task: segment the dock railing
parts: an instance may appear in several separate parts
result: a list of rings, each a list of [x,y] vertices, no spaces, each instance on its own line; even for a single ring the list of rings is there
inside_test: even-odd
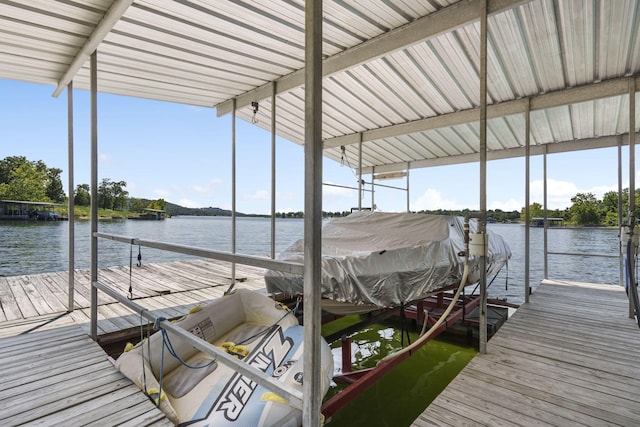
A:
[[[111,296],[131,310],[168,331],[180,337],[197,349],[216,358],[220,362],[231,367],[241,374],[260,385],[274,392],[288,401],[291,406],[301,410],[303,405],[303,397],[301,392],[288,387],[256,368],[238,359],[219,348],[164,319],[160,319],[151,314],[149,310],[130,300],[119,292],[97,280],[92,282],[92,295],[96,292],[96,299],[92,298],[91,321],[91,334],[93,339],[97,341],[97,291],[99,290]],[[264,268],[296,274],[303,275],[304,269],[303,264],[278,261],[268,258],[217,251],[202,248],[134,238],[97,232],[93,232],[94,237],[112,240],[128,244],[143,246],[190,255]]]

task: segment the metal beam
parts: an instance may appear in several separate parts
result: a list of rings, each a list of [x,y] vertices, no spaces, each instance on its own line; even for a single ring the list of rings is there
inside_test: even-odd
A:
[[[103,18],[95,28],[93,32],[79,51],[60,80],[52,96],[57,97],[62,91],[73,79],[77,73],[82,67],[87,60],[97,48],[114,26],[121,18],[125,12],[134,0],[116,0],[105,14]]]
[[[315,427],[322,425],[320,418],[322,401],[321,384],[321,309],[320,305],[321,297],[322,250],[321,243],[322,208],[322,76],[322,22],[323,0],[306,0],[305,5],[305,136],[304,152],[305,164],[304,182],[305,186],[304,205],[304,340],[303,366],[304,374],[303,389],[304,401],[302,426]]]
[[[407,47],[436,37],[442,34],[477,21],[480,14],[481,0],[463,0],[454,4],[350,48],[343,51],[324,60],[323,65],[323,76],[326,77],[349,69]],[[261,86],[236,97],[236,108],[242,108],[255,101],[260,101],[267,98],[271,95],[271,82]],[[285,93],[303,85],[305,81],[305,72],[304,67],[277,80],[278,93]],[[493,0],[488,2],[488,14],[495,14],[531,1],[529,0]],[[231,113],[231,99],[215,105],[218,117]]]
[[[626,134],[576,140],[565,141],[549,144],[543,144],[531,146],[531,155],[542,155],[546,146],[548,146],[548,154],[560,153],[593,149],[606,148],[617,146],[619,138],[629,136]],[[471,153],[462,155],[412,161],[410,165],[412,169],[441,166],[452,165],[466,163],[473,163],[478,161],[478,157],[477,153]],[[496,160],[521,157],[526,156],[525,147],[520,147],[496,151],[491,151],[487,153],[487,160]],[[375,166],[376,172],[387,172],[401,170],[407,167],[406,162],[399,162],[390,164]],[[373,167],[367,167],[362,169],[362,173],[370,173]],[[624,141],[623,145],[628,145]]]
[[[487,6],[488,0],[485,0],[482,4],[480,16],[480,82],[479,132],[480,130],[479,141],[479,198],[480,214],[478,230],[484,240],[486,233],[486,216],[487,194],[486,174],[487,152],[487,11]],[[487,338],[487,279],[486,268],[487,262],[486,245],[483,253],[480,257],[480,280],[479,284],[480,288],[479,343],[479,353],[486,354]]]
[[[525,294],[524,299],[526,304],[530,302],[530,225],[530,170],[531,165],[530,158],[531,153],[530,138],[530,110],[527,102],[527,108],[525,114],[525,195],[525,285]]]
[[[90,96],[90,141],[91,145],[90,154],[91,171],[90,200],[90,228],[91,232],[90,251],[91,255],[90,260],[90,271],[91,283],[97,282],[98,278],[98,240],[94,235],[98,230],[98,145],[97,122],[97,52],[94,51],[91,55],[90,68]],[[97,322],[98,300],[97,289],[92,286],[90,295],[91,305],[91,322],[90,331],[92,340],[97,341]]]
[[[276,97],[277,99],[276,92],[277,84],[272,84],[271,109],[271,258],[275,260],[276,250],[276,171]]]
[[[487,119],[517,114],[524,114],[529,103],[530,111],[534,111],[610,97],[624,95],[628,93],[631,78],[635,83],[635,77],[631,76],[556,91],[521,99],[494,104],[487,106]],[[359,143],[360,137],[364,143],[371,141],[405,135],[435,129],[453,126],[480,121],[480,108],[473,108],[456,112],[366,131],[356,134],[351,134],[324,140],[324,149]]]
[[[68,303],[67,310],[70,312],[74,311],[74,297],[75,293],[74,289],[75,277],[74,273],[75,267],[75,218],[74,189],[74,158],[73,107],[73,82],[70,82],[67,87],[68,145],[68,219],[69,223],[68,234]]]

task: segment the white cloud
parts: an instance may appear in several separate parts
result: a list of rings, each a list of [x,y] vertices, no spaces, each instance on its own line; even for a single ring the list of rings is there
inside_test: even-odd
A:
[[[548,179],[547,182],[547,201],[549,209],[562,209],[571,206],[571,198],[575,196],[580,191],[575,184],[571,182]],[[544,204],[544,187],[543,180],[536,180],[531,183],[530,190],[530,202]]]
[[[243,195],[243,199],[246,200],[270,200],[270,192],[265,190],[258,190],[251,194],[247,194]]]
[[[291,201],[296,199],[296,196],[294,192],[276,192],[276,196],[277,200],[282,201]]]
[[[169,190],[161,189],[154,189],[153,192],[158,198],[162,198],[166,200],[167,199],[172,196],[173,193]]]
[[[584,193],[593,193],[598,199],[602,199],[605,193],[612,191],[614,191],[617,193],[618,188],[616,184],[615,186],[597,186],[585,191],[581,191]]]
[[[488,209],[493,210],[499,209],[506,212],[516,211],[520,211],[524,205],[524,201],[516,200],[515,198],[511,198],[504,202],[495,200],[490,202]]]
[[[597,186],[586,189],[579,189],[575,183],[564,181],[560,181],[549,179],[547,183],[547,199],[549,209],[563,209],[572,206],[571,198],[580,193],[592,193],[597,199],[601,199],[606,192],[613,191],[617,191],[617,185],[613,186]],[[543,205],[544,199],[543,180],[532,181],[530,195],[531,203],[537,202]]]
[[[199,208],[201,207],[200,203],[194,201],[189,199],[183,198],[181,198],[177,203],[178,205],[183,206],[189,208]]]
[[[202,193],[212,193],[217,186],[222,183],[222,180],[218,178],[214,178],[204,184],[197,184],[193,185],[193,189],[195,192]]]
[[[99,156],[99,161],[105,163],[110,163],[113,161],[113,157],[109,154],[104,153],[100,153]]]
[[[462,205],[454,199],[449,199],[443,198],[441,193],[437,189],[428,188],[411,206],[413,210],[435,210],[439,209],[452,210],[458,210],[466,208],[474,208],[470,206],[471,202],[465,206]],[[472,204],[478,204],[475,200]]]
[[[353,199],[354,197],[357,198],[357,190],[342,187],[338,187],[331,185],[323,185],[323,198],[337,198],[341,199],[348,198]],[[328,184],[332,184],[329,181]]]

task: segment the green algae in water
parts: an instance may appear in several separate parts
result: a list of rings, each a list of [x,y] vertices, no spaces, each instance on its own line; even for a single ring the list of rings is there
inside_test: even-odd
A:
[[[464,367],[477,352],[473,347],[466,347],[439,340],[432,340],[400,364],[359,396],[337,412],[327,424],[332,427],[349,426],[386,426],[393,427],[410,425],[428,405]],[[351,336],[352,342],[352,366],[354,370],[375,366],[380,359],[401,347],[401,331],[384,324],[373,324]],[[355,322],[352,316],[327,324],[322,333],[327,334]],[[341,369],[341,344],[339,341],[332,345],[337,372]],[[329,390],[326,399],[338,394],[347,385],[336,385]],[[409,332],[412,342],[418,338],[418,333]],[[406,346],[406,332],[404,340]]]

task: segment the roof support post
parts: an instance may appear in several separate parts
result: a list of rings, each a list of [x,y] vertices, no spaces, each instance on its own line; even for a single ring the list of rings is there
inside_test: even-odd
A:
[[[75,279],[74,275],[75,257],[75,216],[74,191],[74,142],[73,125],[74,121],[73,108],[73,80],[67,86],[67,107],[68,129],[68,215],[69,222],[68,235],[68,303],[67,310],[70,312],[74,311],[74,285]]]
[[[547,164],[547,145],[545,145],[543,155],[543,222],[544,234],[543,238],[544,266],[544,279],[548,279],[548,202],[548,187]]]
[[[527,97],[527,103],[525,113],[525,183],[526,181],[525,190],[525,299],[524,297],[525,303],[529,302],[531,290],[530,289],[530,101]]]
[[[303,425],[309,427],[320,426],[322,396],[320,392],[321,350],[321,337],[320,333],[321,321],[320,299],[321,293],[321,260],[322,190],[322,67],[322,0],[306,0],[305,5],[305,142],[304,147],[305,169],[304,256],[304,345],[303,366],[304,370],[303,393],[304,398],[303,411]]]
[[[275,251],[276,243],[276,105],[277,83],[273,82],[272,86],[271,107],[271,258],[275,260],[276,249]]]
[[[411,212],[410,207],[410,162],[407,162],[406,181],[406,204],[407,212],[409,213]]]
[[[362,133],[359,133],[358,156],[358,210],[361,211],[362,209],[363,190],[362,177],[362,148],[363,144],[362,137]]]
[[[486,233],[486,189],[487,135],[487,0],[481,1],[480,26],[480,137],[480,214],[478,231],[484,236]],[[481,354],[486,354],[487,334],[487,291],[486,268],[486,245],[485,252],[480,258],[480,268],[481,272],[480,281],[480,308],[479,341],[479,350]]]
[[[623,219],[623,201],[622,197],[623,193],[622,182],[622,138],[621,134],[618,138],[617,150],[618,180],[618,228],[622,233]],[[622,244],[622,239],[619,239],[619,282],[620,286],[624,287],[624,257],[625,249]]]
[[[91,336],[94,341],[97,341],[97,321],[98,301],[97,288],[93,285],[98,279],[98,239],[96,235],[98,228],[98,145],[97,122],[97,50],[91,54],[90,61],[90,134],[91,148],[90,152],[91,162],[91,186],[90,221],[91,239],[90,244],[91,260],[90,264],[91,290]]]
[[[232,183],[232,235],[232,246],[231,251],[234,255],[236,252],[236,189],[237,184],[236,171],[236,101],[234,97],[233,101],[231,130],[232,148],[231,156],[232,170],[231,168],[232,175],[231,179]],[[231,283],[229,288],[229,292],[235,286],[236,278],[236,266],[235,262],[231,262]]]
[[[636,221],[635,214],[635,126],[635,96],[636,86],[635,77],[629,80],[629,225],[632,235],[636,233],[635,226]],[[635,314],[635,310],[632,302],[632,298],[629,298],[629,318],[634,318]],[[635,283],[629,283],[629,292],[637,292]],[[627,261],[631,263],[635,263],[635,259],[633,258]],[[635,271],[636,266],[632,265],[631,271]]]
[[[375,205],[375,166],[372,166],[371,175],[371,188],[372,186],[371,193],[371,211],[375,211],[376,206]]]

